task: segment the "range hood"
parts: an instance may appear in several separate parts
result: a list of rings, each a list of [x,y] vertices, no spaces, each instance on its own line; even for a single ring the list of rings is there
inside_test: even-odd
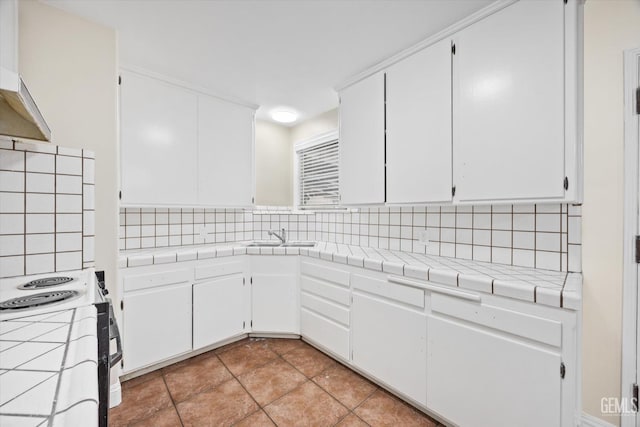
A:
[[[42,115],[20,76],[18,66],[18,0],[0,0],[0,136],[4,136],[45,141],[51,141],[51,132]]]
[[[0,135],[21,138],[25,138],[46,141],[50,141],[51,137],[51,132],[45,120],[20,76],[16,73],[0,68]]]

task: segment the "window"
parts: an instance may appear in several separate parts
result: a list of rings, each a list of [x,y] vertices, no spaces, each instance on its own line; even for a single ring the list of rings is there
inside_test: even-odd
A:
[[[339,145],[337,132],[331,132],[319,136],[311,140],[301,142],[296,144],[296,194],[298,209],[313,209],[334,208],[339,205]]]

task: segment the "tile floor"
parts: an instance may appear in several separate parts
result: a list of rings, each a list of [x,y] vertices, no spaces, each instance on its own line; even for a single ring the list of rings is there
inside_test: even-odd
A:
[[[151,426],[155,427],[202,426],[244,426],[248,427],[277,426],[313,427],[320,426],[416,426],[435,427],[439,424],[302,341],[287,339],[246,339],[122,383],[123,403],[110,411],[110,426]]]

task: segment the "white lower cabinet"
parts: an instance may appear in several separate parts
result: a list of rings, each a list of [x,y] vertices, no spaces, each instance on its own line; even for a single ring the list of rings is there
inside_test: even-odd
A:
[[[121,274],[124,293],[123,329],[125,374],[209,347],[248,333],[260,335],[299,335],[337,359],[361,372],[418,407],[458,426],[572,426],[579,415],[579,359],[578,312],[402,277],[398,277],[324,260],[293,256],[261,255],[186,262],[179,266],[161,265],[123,269]]]
[[[232,275],[211,280],[193,285],[193,349],[199,349],[243,333],[245,326],[245,295],[242,275]]]
[[[145,275],[126,277],[125,282],[123,321],[123,367],[125,372],[133,371],[191,351],[192,347],[192,301],[191,282],[183,280],[189,277],[188,274],[175,274],[154,273]]]
[[[423,290],[389,283],[385,280],[357,274],[353,274],[351,280],[353,291],[353,302],[351,308],[352,361],[354,365],[421,405],[426,407],[427,399],[427,362],[426,358],[427,344],[427,324],[424,310],[425,298]]]
[[[334,268],[325,262],[303,260],[300,267],[300,333],[308,340],[324,349],[344,361],[348,361],[350,357],[350,308],[349,272]]]
[[[442,295],[432,294],[432,315],[428,317],[427,398],[427,408],[460,426],[488,425],[495,426],[551,426],[571,425],[573,403],[570,399],[564,404],[569,410],[563,423],[562,408],[563,403],[561,370],[562,358],[561,348],[562,324],[557,321],[470,301],[465,301]]]
[[[244,275],[246,266],[243,256],[233,259],[223,259],[199,262],[195,267],[195,278],[197,282],[193,286],[193,349],[199,349],[228,339],[243,333],[248,321],[249,294]]]
[[[251,327],[253,332],[262,333],[285,334],[299,334],[298,272],[298,257],[282,256],[265,256],[252,257],[251,262]]]

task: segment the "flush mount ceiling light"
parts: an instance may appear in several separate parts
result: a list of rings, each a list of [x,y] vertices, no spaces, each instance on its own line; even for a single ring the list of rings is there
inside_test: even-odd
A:
[[[271,116],[273,120],[282,123],[290,123],[295,122],[298,118],[298,113],[288,110],[278,109],[271,112]]]

